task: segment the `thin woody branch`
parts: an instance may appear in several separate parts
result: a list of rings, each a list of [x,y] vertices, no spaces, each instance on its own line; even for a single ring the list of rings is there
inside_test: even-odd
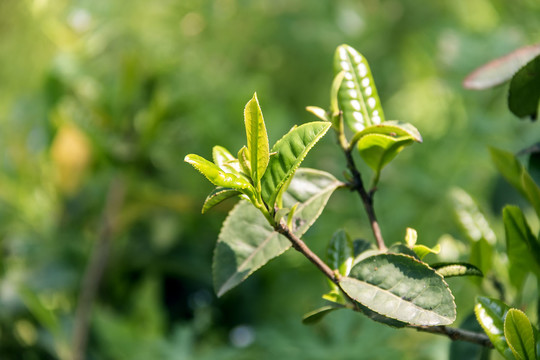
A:
[[[293,248],[300,252],[309,260],[328,278],[339,286],[339,274],[333,270],[323,261],[306,245],[304,241],[292,233],[285,223],[282,221],[275,226],[275,230],[286,237],[292,244]],[[425,332],[445,336],[454,341],[460,340],[480,345],[489,348],[493,348],[493,345],[486,334],[473,332],[457,328],[442,326],[425,326],[409,325],[407,326],[421,332]],[[356,302],[345,293],[342,293],[355,305],[353,309],[355,311],[361,312],[360,308],[356,307]]]

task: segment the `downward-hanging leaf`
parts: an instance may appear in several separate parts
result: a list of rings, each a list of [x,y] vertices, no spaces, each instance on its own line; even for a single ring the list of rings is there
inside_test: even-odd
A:
[[[340,87],[338,96],[339,106],[342,111],[345,122],[354,132],[360,131],[369,126],[379,124],[385,120],[384,115],[377,91],[367,60],[353,48],[347,45],[340,45],[336,51],[334,61],[334,69],[336,75],[342,72],[344,77]]]
[[[241,190],[251,190],[252,188],[251,184],[246,180],[233,174],[225,172],[213,163],[195,154],[190,154],[185,157],[184,161],[190,163],[194,167],[216,186],[226,187]]]
[[[229,188],[218,187],[210,193],[207,197],[204,203],[202,210],[203,214],[216,205],[227,199],[242,194],[235,189]]]
[[[445,278],[451,277],[462,276],[478,276],[482,277],[483,275],[482,271],[474,265],[468,263],[458,262],[453,263],[451,262],[446,262],[442,263],[429,264],[434,269],[441,275]]]
[[[304,315],[302,320],[303,324],[308,325],[314,324],[320,321],[324,317],[332,311],[344,308],[344,307],[337,304],[332,303],[332,305],[327,305],[312,311]]]
[[[529,319],[523,312],[517,309],[510,309],[507,314],[504,323],[504,334],[508,344],[514,355],[517,359],[528,360],[537,360],[536,349],[536,343],[533,328]]]
[[[273,208],[277,197],[281,189],[289,178],[295,171],[311,149],[328,130],[331,124],[327,122],[312,122],[296,127],[279,140],[273,147],[271,152],[276,154],[271,157],[269,163],[267,170],[262,179],[262,197],[271,210]]]
[[[288,239],[275,232],[261,212],[248,202],[242,200],[232,210],[223,224],[215,250],[213,263],[214,287],[219,297],[240,283],[259,268],[292,246]],[[299,169],[283,197],[284,206],[291,207],[297,203],[292,222],[294,235],[300,236],[307,231],[321,213],[333,191],[342,184],[331,175],[321,171],[309,169]]]
[[[533,235],[527,222],[520,208],[516,206],[508,205],[503,210],[503,220],[505,229],[506,243],[509,265],[509,273],[512,284],[519,290],[522,286],[527,274],[533,270],[540,278],[540,249],[537,238]]]
[[[379,174],[383,167],[387,164],[406,146],[411,144],[413,140],[410,136],[396,137],[380,134],[369,134],[362,137],[358,142],[358,149],[362,158],[363,158],[367,165],[371,167],[376,172],[374,173]]]
[[[517,71],[533,59],[540,54],[540,44],[528,46],[516,50],[509,54],[497,59],[493,60],[477,69],[473,72],[464,80],[463,85],[466,88],[476,90],[481,90],[493,87],[501,84],[511,79]]]
[[[365,259],[354,266],[351,271],[349,277],[343,277],[340,281],[340,286],[350,297],[379,314],[409,324],[430,326],[451,324],[455,320],[456,312],[454,298],[443,278],[427,265],[409,256],[398,254],[379,254]]]
[[[268,139],[263,117],[256,94],[254,94],[252,99],[247,104],[244,110],[244,116],[247,140],[248,157],[251,163],[251,176],[253,183],[257,186],[267,167],[269,160],[269,148]]]
[[[504,334],[504,320],[507,313],[510,309],[506,304],[499,300],[485,297],[478,297],[477,300],[474,311],[478,321],[494,346],[506,359],[511,360],[515,359],[509,347]]]
[[[529,62],[515,74],[510,82],[508,101],[509,108],[516,116],[521,117],[529,116],[534,121],[537,117],[540,95],[540,56],[538,56]]]

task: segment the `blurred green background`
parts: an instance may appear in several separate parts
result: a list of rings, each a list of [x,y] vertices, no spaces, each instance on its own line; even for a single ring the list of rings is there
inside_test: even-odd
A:
[[[218,144],[235,151],[245,143],[242,108],[257,90],[272,144],[293,125],[316,119],[303,109],[309,105],[328,107],[334,49],[345,42],[368,57],[387,117],[412,123],[421,131],[425,143],[408,148],[383,172],[375,206],[388,243],[402,240],[407,226],[417,229],[420,243],[432,245],[442,239],[461,238],[447,193],[456,186],[472,194],[494,224],[501,244],[500,206],[513,194],[505,192],[489,158],[488,144],[515,152],[537,141],[538,126],[514,118],[506,108],[506,87],[476,93],[462,89],[461,82],[470,71],[487,61],[540,39],[540,3],[536,0],[401,1],[395,0],[214,0],[95,1],[41,0],[0,0],[0,359],[70,359],[78,304],[85,272],[100,239],[110,246],[104,275],[91,307],[87,351],[87,359],[440,359],[448,356],[449,340],[408,330],[394,330],[349,312],[331,314],[318,326],[302,326],[301,316],[319,305],[327,284],[312,265],[292,251],[273,261],[219,300],[212,291],[211,260],[220,225],[233,203],[227,203],[202,216],[199,209],[212,186],[182,160],[188,152],[210,157],[212,145]],[[372,238],[359,200],[346,192],[335,194],[319,221],[304,238],[320,254],[336,227],[345,227],[353,237]],[[306,159],[306,165],[326,170],[341,178],[345,163],[329,133]],[[449,283],[456,293],[460,323],[472,310],[475,295],[483,292],[476,283],[461,279]],[[467,259],[468,243],[459,241],[459,252],[443,251],[448,258]]]

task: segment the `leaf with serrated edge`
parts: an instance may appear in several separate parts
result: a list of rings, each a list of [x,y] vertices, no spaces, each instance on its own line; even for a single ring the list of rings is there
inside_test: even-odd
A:
[[[340,45],[335,52],[334,65],[335,74],[344,73],[344,78],[340,86],[338,98],[345,122],[353,131],[360,131],[369,126],[379,124],[385,121],[384,114],[370,69],[367,60],[353,48],[347,45]]]
[[[254,184],[258,184],[268,165],[269,159],[269,148],[268,139],[263,117],[256,94],[254,94],[252,99],[246,104],[244,111],[244,116],[247,140],[247,147],[251,164],[251,177]]]
[[[341,275],[346,276],[348,275],[352,266],[353,256],[353,242],[347,233],[343,230],[338,230],[332,237],[327,249],[327,261],[329,266],[333,269],[337,269]]]
[[[215,164],[219,167],[224,164],[228,163],[228,162],[236,160],[236,158],[225,148],[221,146],[217,145],[213,147],[212,152],[213,160]]]
[[[219,297],[240,283],[259,268],[292,246],[286,238],[274,231],[260,211],[246,201],[241,201],[232,210],[223,224],[214,253],[213,269],[214,277],[214,285]],[[300,236],[305,233],[321,213],[332,193],[341,183],[330,174],[316,170],[299,168],[283,198],[285,207],[290,207],[298,203],[292,223],[295,235]]]
[[[232,188],[228,188],[218,187],[211,192],[207,197],[204,203],[202,210],[203,214],[216,205],[227,199],[241,194],[240,192]]]
[[[413,250],[417,255],[420,260],[421,260],[427,255],[431,253],[436,254],[440,253],[440,246],[438,243],[435,247],[431,248],[428,247],[424,245],[415,245],[413,246]]]
[[[227,187],[242,190],[252,188],[251,184],[244,179],[233,174],[224,172],[218,166],[207,160],[195,154],[190,154],[185,157],[184,161],[187,162],[193,166],[211,182],[216,186]]]
[[[515,357],[519,359],[528,360],[537,360],[535,338],[531,323],[527,316],[521,311],[517,309],[510,309],[505,317],[504,326],[504,332],[507,342]]]
[[[349,276],[341,278],[340,285],[345,292],[352,298],[372,310],[386,317],[411,324],[430,326],[451,324],[455,320],[456,314],[454,298],[442,276],[438,274],[426,264],[417,260],[412,257],[400,254],[381,254],[366,258],[354,266]]]
[[[273,209],[277,196],[289,177],[292,176],[309,151],[328,130],[331,124],[327,122],[312,122],[296,127],[279,140],[270,151],[278,153],[271,157],[269,163],[267,170],[262,179],[262,197],[270,209]]]
[[[460,262],[447,262],[443,263],[438,263],[431,264],[429,265],[441,275],[446,278],[450,277],[463,276],[478,276],[482,277],[483,275],[482,271],[474,265],[468,263]]]
[[[320,119],[324,121],[330,121],[327,115],[325,110],[319,107],[315,106],[308,106],[307,105],[306,110],[314,115]]]
[[[504,320],[509,309],[509,306],[499,300],[480,296],[476,300],[476,304],[474,310],[477,319],[494,346],[507,360],[514,360],[514,357],[506,341],[504,334]]]

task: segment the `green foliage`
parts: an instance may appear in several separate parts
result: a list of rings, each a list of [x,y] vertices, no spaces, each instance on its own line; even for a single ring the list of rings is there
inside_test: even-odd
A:
[[[484,276],[480,269],[475,266],[471,264],[465,263],[434,263],[429,265],[441,275],[445,278],[453,277],[458,276]]]
[[[384,316],[412,324],[421,325],[449,325],[455,320],[456,314],[454,299],[448,287],[443,278],[425,264],[409,256],[394,254],[381,254],[366,258],[353,267],[349,276],[340,279],[340,285],[348,295],[370,309]]]
[[[540,56],[537,56],[517,72],[512,78],[510,82],[508,101],[509,108],[516,116],[521,117],[529,116],[533,120],[537,118],[539,102],[540,100],[540,90],[537,84],[540,82]]]
[[[517,359],[530,360],[537,360],[536,351],[536,343],[535,336],[532,325],[526,315],[521,311],[517,309],[510,309],[507,313],[504,322],[504,335],[512,352]]]
[[[511,308],[500,300],[484,297],[478,297],[475,309],[476,318],[490,339],[496,349],[507,359],[514,359],[514,358],[506,340],[504,330],[504,322],[507,314],[510,309]]]
[[[274,258],[290,248],[290,242],[273,228],[263,214],[247,201],[242,201],[230,212],[222,227],[215,250],[213,263],[214,287],[219,297],[237,285],[258,269]],[[288,206],[296,205],[293,221],[293,232],[299,236],[305,233],[320,215],[332,193],[341,184],[330,174],[315,170],[301,168],[297,172],[284,196],[284,203]]]

